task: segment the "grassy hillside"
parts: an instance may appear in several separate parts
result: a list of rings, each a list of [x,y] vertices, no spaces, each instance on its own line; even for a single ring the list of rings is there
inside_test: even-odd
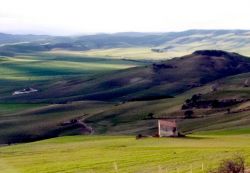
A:
[[[187,133],[216,130],[233,131],[242,131],[249,132],[241,129],[250,129],[249,122],[250,105],[249,100],[250,96],[249,87],[245,87],[244,83],[246,79],[250,78],[250,74],[247,73],[239,75],[233,76],[215,81],[204,86],[195,88],[173,98],[150,101],[128,102],[115,107],[115,108],[90,117],[86,120],[102,133],[104,132],[108,133],[123,134],[129,133],[136,134],[140,133],[151,134],[156,133],[156,123],[154,119],[147,119],[149,114],[152,113],[155,118],[169,118],[174,117],[183,118],[185,110],[182,110],[182,106],[185,102],[185,100],[189,99],[195,94],[202,94],[202,100],[224,100],[231,99],[246,100],[241,103],[237,103],[233,105],[220,108],[193,108],[194,118],[188,119],[183,119],[179,120],[179,126],[181,131]],[[217,91],[212,91],[211,89],[215,84],[218,85]],[[227,113],[228,108],[230,108],[231,113]]]
[[[84,119],[85,118],[92,114],[96,114],[109,108],[112,104],[108,103],[98,102],[90,102],[85,101],[81,102],[77,102],[68,104],[40,105],[35,104],[30,105],[8,104],[9,108],[11,106],[16,108],[8,112],[7,105],[2,104],[6,111],[1,111],[0,120],[1,131],[0,132],[0,143],[11,143],[32,141],[47,138],[53,137],[61,135],[67,135],[82,134],[82,128],[75,124],[63,126],[62,123],[78,118]]]
[[[249,133],[250,129],[250,58],[235,53],[215,50],[196,51],[191,54],[178,58],[172,58],[195,50],[207,48],[235,51],[248,55],[250,31],[238,31],[193,30],[176,33],[159,33],[155,34],[135,33],[105,34],[89,36],[73,37],[24,36],[16,37],[0,34],[0,128],[0,172],[7,173],[32,173],[41,172],[46,173],[63,172],[67,173],[86,172],[181,172],[205,172],[218,165],[219,161],[239,153],[245,156],[247,167],[250,167]],[[161,138],[148,138],[140,140],[135,140],[135,134],[154,135],[157,131],[157,119],[172,118],[177,119],[179,130],[188,136],[184,138]],[[11,95],[15,91],[30,87],[35,88],[38,92],[20,95]],[[7,146],[7,144],[21,143],[47,139],[52,139],[30,143]],[[187,117],[184,112],[192,110],[192,116]]]
[[[150,62],[138,61],[132,61],[116,59],[101,58],[78,56],[70,56],[65,54],[57,55],[46,55],[38,53],[34,53],[32,54],[23,54],[17,55],[13,57],[5,56],[0,56],[0,71],[1,75],[0,78],[0,82],[1,86],[0,93],[1,98],[6,97],[10,97],[13,92],[25,88],[31,87],[38,88],[40,91],[47,90],[55,85],[69,81],[84,81],[94,76],[103,75],[114,71],[148,64]]]
[[[148,65],[118,71],[115,73],[96,76],[88,80],[79,77],[74,79],[67,80],[63,80],[60,82],[55,82],[48,87],[34,94],[17,96],[8,96],[1,99],[3,101],[16,101],[20,102],[25,101],[48,102],[63,102],[81,100],[123,101],[136,100],[148,100],[173,97],[188,90],[205,84],[214,80],[232,75],[248,72],[250,71],[250,59],[235,53],[230,53],[222,51],[209,50],[207,51],[197,51],[189,55]],[[133,61],[130,63],[143,63],[141,62]]]
[[[41,97],[35,93],[30,95],[16,96],[9,100],[9,104],[2,104],[0,123],[2,128],[0,142],[3,143],[28,141],[69,134],[82,134],[81,128],[74,124],[67,126],[62,126],[59,124],[79,118],[93,128],[95,134],[114,134],[118,135],[125,134],[154,134],[157,130],[156,118],[182,118],[179,123],[181,131],[187,133],[216,130],[239,130],[243,128],[249,129],[250,93],[250,87],[245,87],[245,81],[250,77],[250,73],[241,73],[248,71],[248,59],[239,55],[235,54],[218,51],[213,51],[214,55],[212,56],[210,51],[202,51],[179,59],[175,59],[165,62],[162,69],[162,64],[150,65],[146,67],[140,67],[119,71],[110,75],[96,76],[91,79],[85,78],[75,77],[60,79],[55,79],[48,84],[41,81],[40,85],[33,85],[43,89]],[[183,119],[185,111],[182,108],[186,100],[191,98],[195,94],[202,94],[201,101],[237,99],[242,101],[233,105],[216,108],[212,107],[200,108],[192,108],[195,117]],[[99,93],[105,101],[100,102],[92,101],[75,102],[74,99],[84,100],[84,94],[93,91],[98,91],[99,88],[102,92]],[[118,98],[120,94],[125,94],[129,98],[148,95],[155,96],[134,100],[123,100],[110,101],[109,98]],[[173,98],[167,97],[169,93],[174,93],[172,89],[179,89],[182,88],[181,92],[176,94]],[[3,94],[2,101],[9,97],[4,89],[2,89]],[[172,66],[176,65],[180,70],[173,68],[165,68],[166,64]],[[127,81],[141,76],[141,80],[134,80],[128,85]],[[211,91],[215,84],[217,87],[216,91]],[[230,114],[226,113],[229,107],[231,111]],[[39,105],[41,101],[46,105]],[[11,110],[11,105],[16,108]],[[15,85],[19,84],[14,80]],[[178,83],[173,83],[174,79]],[[57,100],[59,104],[54,104]],[[153,113],[153,117],[148,116]],[[157,71],[152,73],[153,69]]]
[[[6,103],[8,104],[0,104],[0,116],[6,115],[8,114],[15,113],[20,111],[27,110],[33,108],[41,107],[42,106],[46,106],[43,104],[16,104],[8,103],[10,104]]]
[[[0,57],[1,73],[1,79],[24,80],[22,79],[31,80],[46,79],[46,77],[66,76],[79,75],[93,75],[99,73],[107,72],[109,71],[128,68],[136,66],[143,64],[143,62],[139,62],[122,60],[107,59],[103,58],[88,57],[84,57],[80,56],[80,57],[66,55],[62,54],[57,56],[47,55],[31,54],[33,55],[20,55],[13,57]]]
[[[205,172],[216,167],[221,160],[232,157],[236,154],[240,154],[244,156],[246,160],[246,166],[250,167],[250,153],[249,146],[250,144],[249,135],[221,136],[203,136],[194,135],[186,138],[160,138],[149,138],[136,141],[134,137],[122,136],[97,136],[85,137],[81,136],[69,137],[63,137],[32,143],[2,147],[0,149],[1,156],[0,161],[0,173],[33,173],[37,172],[50,173],[63,172],[67,173],[86,172],[102,173],[104,172],[111,173],[116,172],[125,173],[144,172],[142,173],[175,172],[181,173],[193,171],[195,173]]]
[[[204,86],[195,88],[173,98],[144,101],[116,102],[76,102],[64,104],[52,105],[34,108],[16,113],[8,114],[3,114],[0,123],[2,127],[1,133],[1,143],[14,142],[18,142],[28,140],[33,140],[61,135],[74,134],[81,134],[81,128],[75,127],[67,128],[59,126],[60,123],[79,117],[94,129],[94,134],[102,134],[125,135],[131,134],[135,135],[140,133],[145,134],[155,134],[157,130],[157,123],[155,119],[149,118],[148,114],[153,113],[153,118],[159,118],[184,117],[185,110],[180,109],[187,99],[189,99],[195,94],[202,93],[202,99],[206,100],[213,99],[229,99],[234,98],[243,99],[250,99],[249,88],[243,85],[246,78],[250,77],[248,73],[222,79],[208,84]],[[219,130],[222,134],[227,132],[229,134],[233,132],[248,133],[250,128],[249,123],[249,117],[250,107],[249,100],[241,103],[230,106],[231,111],[230,115],[226,112],[228,107],[220,108],[193,109],[195,118],[189,119],[181,119],[179,122],[179,127],[182,132],[189,133],[197,132],[206,134],[210,131],[215,132]],[[215,82],[220,84],[217,91],[210,91]],[[21,139],[15,139],[18,134],[22,134]],[[49,132],[52,136],[46,136]],[[228,95],[228,93],[233,93],[233,95]],[[233,92],[232,88],[236,89]]]

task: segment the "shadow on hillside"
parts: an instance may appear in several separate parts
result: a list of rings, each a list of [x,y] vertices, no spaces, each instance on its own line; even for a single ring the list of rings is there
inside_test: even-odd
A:
[[[205,139],[211,139],[214,137],[206,136],[187,136],[189,135],[185,136],[185,139],[200,140]]]

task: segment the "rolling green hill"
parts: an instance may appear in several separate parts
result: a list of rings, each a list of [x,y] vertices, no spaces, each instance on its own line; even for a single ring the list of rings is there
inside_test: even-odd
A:
[[[47,103],[75,101],[80,100],[122,101],[139,100],[148,100],[173,97],[195,87],[203,85],[214,80],[232,75],[249,72],[250,61],[248,58],[235,53],[230,53],[222,51],[210,50],[206,51],[197,51],[189,55],[164,61],[150,65],[136,67],[118,71],[115,73],[92,77],[85,80],[79,77],[73,78],[75,79],[51,83],[50,85],[45,88],[41,88],[37,87],[40,91],[33,94],[1,97],[0,101],[5,102],[9,102],[13,101],[20,102],[43,102]],[[138,63],[133,61],[130,63]],[[63,71],[67,72],[65,68]]]
[[[1,98],[10,97],[14,91],[19,90],[30,87],[39,88],[40,91],[47,90],[55,85],[61,85],[64,83],[70,82],[72,84],[89,80],[94,76],[103,75],[115,71],[119,70],[133,67],[138,66],[142,66],[150,63],[150,61],[135,61],[115,59],[105,58],[100,58],[79,56],[57,55],[47,55],[36,53],[31,54],[23,54],[12,57],[6,56],[0,56],[0,82],[1,86],[0,91]]]
[[[0,34],[0,104],[0,123],[1,129],[0,136],[0,143],[7,143],[24,142],[64,135],[85,134],[80,124],[70,124],[63,126],[62,124],[79,119],[94,129],[94,134],[155,134],[157,118],[164,118],[181,117],[180,128],[185,133],[214,131],[220,133],[226,133],[232,131],[249,132],[249,88],[245,86],[249,77],[250,67],[250,60],[245,55],[249,55],[249,31],[243,30],[191,30],[182,32],[162,33],[129,33],[103,34],[69,37],[65,37]],[[194,113],[192,118],[185,118],[183,106],[196,94],[201,94],[198,103],[207,103],[228,101],[237,99],[232,105],[220,107],[209,106],[204,108],[190,107]],[[27,94],[11,95],[15,91],[21,91],[28,88],[36,88],[37,92]],[[230,50],[230,52],[216,50],[196,51],[201,49],[217,49]],[[231,53],[233,51],[244,54]],[[216,86],[216,91],[211,90]],[[177,56],[181,58],[172,58]]]
[[[115,135],[142,134],[155,134],[157,129],[156,119],[161,118],[180,118],[179,127],[181,131],[187,134],[195,132],[218,131],[222,133],[226,133],[231,131],[248,132],[250,128],[249,124],[250,98],[250,90],[246,82],[250,76],[249,69],[249,59],[238,54],[221,51],[197,51],[192,54],[183,57],[144,66],[126,69],[103,75],[92,76],[91,79],[80,79],[80,77],[57,79],[50,83],[44,83],[33,85],[44,89],[36,93],[17,96],[7,96],[2,95],[1,104],[2,109],[0,117],[0,124],[2,128],[0,142],[3,143],[23,142],[65,135],[85,134],[81,126],[73,123],[66,125],[61,125],[76,119],[78,119],[94,129],[94,134],[111,134]],[[194,113],[192,118],[185,118],[185,110],[182,106],[195,95],[200,95],[199,101],[194,104],[204,103],[209,104],[204,107],[194,106],[190,108]],[[91,92],[99,94],[100,101],[91,101],[86,99],[93,99],[93,95],[83,95]],[[214,102],[218,103],[232,102],[230,105],[212,106]],[[11,111],[8,107],[11,105],[20,107]]]
[[[162,33],[128,33],[106,34],[66,37],[0,34],[0,173],[34,173],[41,172],[45,173],[108,172],[162,172],[207,172],[211,169],[217,167],[221,160],[232,157],[236,154],[240,154],[245,157],[247,170],[250,166],[249,134],[250,130],[250,58],[250,31],[244,30],[191,30],[182,32]],[[157,119],[176,119],[179,131],[187,136],[184,138],[153,138],[157,132]],[[151,136],[140,140],[134,140],[137,134]]]
[[[244,99],[250,99],[249,88],[244,86],[244,80],[250,76],[249,72],[244,74],[222,79],[204,86],[195,88],[173,98],[164,99],[149,101],[137,101],[121,103],[109,102],[75,102],[71,103],[45,106],[38,105],[35,109],[36,103],[32,109],[26,107],[26,110],[17,113],[1,114],[0,123],[2,128],[1,135],[1,142],[5,143],[9,141],[16,142],[33,140],[56,136],[65,135],[81,134],[81,129],[74,127],[61,127],[60,123],[76,118],[81,118],[95,130],[95,134],[114,134],[118,135],[139,134],[152,134],[156,133],[157,124],[155,119],[149,118],[148,115],[153,112],[153,118],[165,118],[184,117],[185,110],[180,109],[187,99],[196,94],[202,93],[202,99],[207,100],[212,98],[218,100],[231,98]],[[229,106],[231,110],[230,114],[227,113],[227,107],[219,108],[193,109],[195,118],[189,119],[180,119],[179,126],[182,132],[188,133],[197,132],[204,133],[208,131],[213,131],[215,133],[230,134],[238,131],[240,133],[248,133],[250,129],[249,122],[249,118],[250,106],[249,101],[247,101]],[[220,84],[217,91],[210,91],[215,82]],[[16,139],[16,135],[22,138]],[[48,133],[53,136],[46,136]],[[232,89],[235,85],[237,89]],[[232,87],[225,87],[230,85]]]

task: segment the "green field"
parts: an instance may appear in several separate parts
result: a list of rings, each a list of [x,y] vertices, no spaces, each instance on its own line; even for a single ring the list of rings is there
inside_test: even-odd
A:
[[[247,166],[250,166],[250,135],[225,136],[203,135],[204,136],[193,135],[186,138],[151,138],[136,140],[134,136],[91,136],[87,137],[82,136],[62,137],[31,143],[0,147],[0,173],[55,173],[83,173],[87,172],[92,173],[133,173],[138,172],[142,173],[189,172],[205,172],[210,169],[215,168],[221,160],[232,157],[237,154],[241,154],[245,157]]]
[[[1,68],[0,71],[1,75],[0,80],[39,80],[49,79],[62,76],[71,76],[82,75],[86,76],[93,75],[100,73],[129,68],[140,65],[144,65],[144,62],[139,62],[116,59],[100,58],[93,57],[75,56],[64,54],[56,55],[39,53],[37,54],[24,55],[20,55],[13,57],[0,57],[0,64]]]
[[[8,103],[10,104],[6,103],[8,104],[0,104],[0,116],[9,115],[7,114],[15,113],[21,111],[23,111],[29,109],[37,108],[46,105],[44,104],[16,104]]]
[[[121,48],[101,49],[96,49],[85,51],[74,51],[60,50],[56,50],[48,52],[48,54],[57,55],[62,55],[62,54],[70,56],[78,56],[97,57],[103,57],[115,59],[123,59],[142,60],[158,60],[167,59],[175,57],[182,56],[186,54],[191,53],[191,51],[182,51],[178,52],[174,51],[164,52],[159,53],[157,52],[153,52],[150,47],[136,47],[134,48]]]
[[[53,56],[60,55],[76,56],[95,57],[103,58],[120,59],[143,60],[164,60],[176,57],[180,57],[191,53],[197,50],[214,49],[218,49],[231,51],[239,53],[243,55],[248,56],[250,55],[249,46],[241,48],[234,48],[237,47],[234,43],[223,43],[225,42],[217,43],[204,43],[199,41],[191,43],[185,43],[187,44],[180,43],[177,41],[178,43],[173,42],[167,43],[166,44],[161,46],[162,47],[173,47],[172,49],[162,52],[157,52],[151,51],[152,47],[143,47],[121,48],[115,48],[99,49],[95,49],[84,51],[80,51],[58,50],[53,50],[45,53]]]
[[[8,57],[0,56],[0,86],[1,84],[0,92],[1,98],[7,96],[11,96],[12,92],[18,90],[25,88],[31,87],[35,87],[39,86],[39,90],[47,90],[51,85],[70,80],[85,80],[90,78],[94,76],[103,75],[115,71],[148,64],[150,61],[134,61],[118,59],[99,57],[95,57],[77,56],[64,54],[56,55],[45,53],[35,53],[19,54],[13,57]]]

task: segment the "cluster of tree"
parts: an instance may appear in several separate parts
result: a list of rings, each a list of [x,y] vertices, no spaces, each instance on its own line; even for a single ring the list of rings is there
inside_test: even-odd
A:
[[[198,103],[199,103],[201,98],[201,94],[200,94],[195,95],[197,94],[193,95],[189,100],[188,98],[182,106],[182,110],[191,109],[194,107],[196,107]]]
[[[195,108],[199,109],[200,108],[222,108],[232,106],[236,104],[238,104],[244,102],[244,100],[242,99],[233,99],[217,100],[218,99],[210,100],[201,100],[201,94],[197,94],[199,95],[193,95],[191,99],[187,99],[183,105],[182,106],[182,110],[185,110]]]
[[[193,118],[194,113],[193,110],[186,110],[184,113],[184,118],[187,119]]]
[[[168,69],[177,68],[176,66],[170,64],[166,64],[162,63],[163,64],[158,64],[154,63],[153,65],[153,69],[156,71],[162,69],[166,69],[170,68]]]
[[[174,98],[174,96],[163,94],[161,95],[146,95],[135,97],[129,100],[130,101],[148,101],[161,99],[170,98]]]
[[[146,114],[144,119],[147,120],[151,119],[155,119],[154,115],[155,114],[151,112],[147,114]]]

